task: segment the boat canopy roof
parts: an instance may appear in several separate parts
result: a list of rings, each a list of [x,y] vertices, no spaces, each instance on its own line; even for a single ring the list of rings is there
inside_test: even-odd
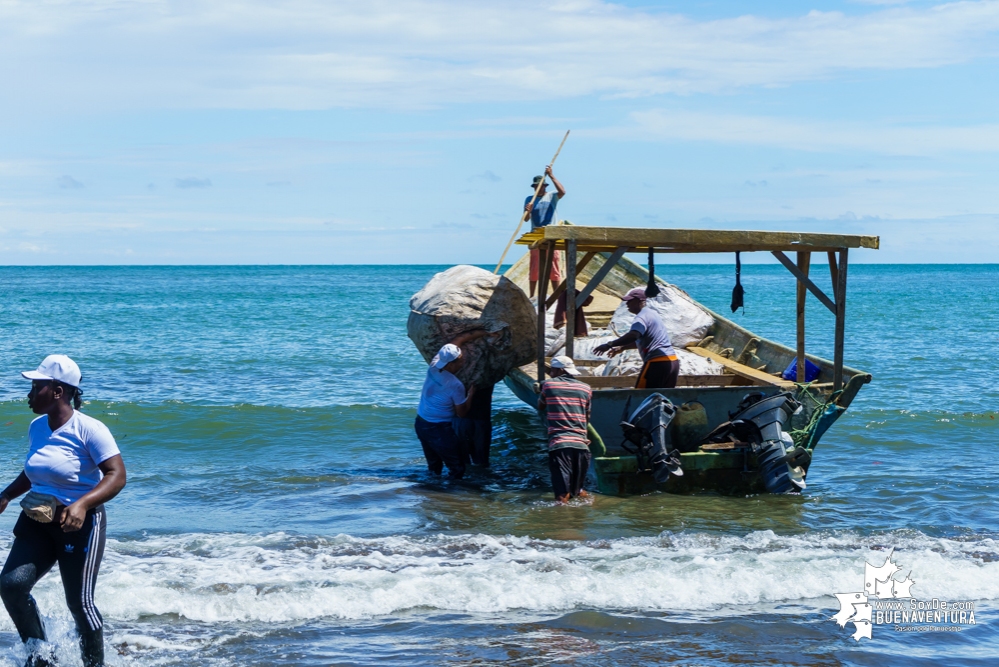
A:
[[[774,252],[828,252],[851,248],[879,249],[879,236],[871,236],[794,232],[730,230],[603,227],[567,225],[550,225],[527,232],[517,240],[518,244],[534,247],[552,241],[557,249],[564,250],[568,240],[575,240],[577,250],[587,252],[605,252],[627,247],[632,251],[654,250],[660,252],[690,253],[745,252],[757,251]]]

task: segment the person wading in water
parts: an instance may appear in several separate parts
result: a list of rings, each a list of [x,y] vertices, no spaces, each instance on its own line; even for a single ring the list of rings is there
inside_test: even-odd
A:
[[[32,421],[28,433],[29,446],[23,472],[0,493],[0,512],[4,511],[13,499],[27,493],[21,504],[23,509],[13,529],[14,541],[0,576],[0,596],[23,641],[29,643],[27,667],[46,667],[55,663],[44,656],[38,643],[46,641],[45,629],[30,590],[58,562],[68,607],[79,630],[83,667],[104,666],[103,620],[94,603],[94,589],[105,546],[107,520],[103,504],[116,496],[126,484],[126,469],[114,438],[104,423],[81,413],[80,369],[72,359],[63,355],[49,355],[36,370],[21,373],[33,382],[28,398],[29,407],[40,416]]]
[[[579,374],[572,359],[561,354],[551,360],[551,378],[541,383],[538,410],[544,413],[548,436],[549,464],[554,495],[558,503],[566,503],[572,497],[588,495],[583,488],[591,459],[587,427],[591,410],[592,390],[588,385],[576,378]]]
[[[644,363],[635,388],[675,388],[678,379],[680,365],[666,328],[658,314],[652,308],[646,308],[646,295],[644,287],[636,287],[628,292],[623,299],[629,311],[636,316],[629,332],[614,340],[596,347],[593,351],[597,355],[608,353],[611,358],[624,350],[637,348]]]
[[[423,385],[415,423],[415,430],[423,448],[429,471],[438,476],[446,465],[451,479],[463,478],[466,469],[465,460],[468,455],[455,431],[454,419],[467,417],[471,411],[477,388],[473,385],[469,387],[467,393],[463,384],[454,374],[463,364],[461,345],[486,336],[497,337],[498,333],[490,334],[484,328],[459,335],[450,343],[443,346],[432,360]]]

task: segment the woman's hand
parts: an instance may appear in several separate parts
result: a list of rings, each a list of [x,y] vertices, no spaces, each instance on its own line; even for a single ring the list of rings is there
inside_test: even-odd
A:
[[[615,348],[610,348],[608,351],[608,358],[612,358],[620,354],[623,350],[622,348],[618,347],[613,347]]]
[[[80,530],[84,522],[88,510],[79,503],[79,501],[70,505],[64,509],[61,515],[60,520],[61,527],[64,532],[74,532]]]
[[[7,508],[9,504],[9,500],[6,495],[0,494],[0,514],[2,514]]]

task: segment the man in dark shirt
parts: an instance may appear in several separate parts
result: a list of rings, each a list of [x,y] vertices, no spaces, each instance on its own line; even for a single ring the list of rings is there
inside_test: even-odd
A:
[[[470,408],[464,417],[456,417],[453,421],[453,426],[461,444],[465,461],[478,466],[489,467],[492,426],[491,419],[491,404],[494,385],[476,385],[476,391],[472,397]]]
[[[647,298],[644,287],[636,287],[628,292],[623,299],[629,311],[636,316],[629,332],[619,338],[600,345],[594,348],[594,354],[599,355],[608,353],[611,358],[624,350],[637,348],[644,363],[636,384],[636,388],[674,388],[678,381],[680,364],[664,324],[656,311],[646,307]]]
[[[590,462],[589,441],[587,432],[592,398],[592,389],[574,376],[580,375],[571,358],[559,355],[553,358],[551,364],[551,379],[545,381],[541,386],[538,408],[545,413],[548,434],[549,463],[554,494],[557,501],[565,504],[571,497],[587,495],[583,488]]]

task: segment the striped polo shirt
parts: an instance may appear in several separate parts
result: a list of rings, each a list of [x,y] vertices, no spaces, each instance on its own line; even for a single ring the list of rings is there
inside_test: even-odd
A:
[[[541,393],[545,400],[548,432],[548,445],[550,450],[565,448],[588,449],[587,426],[590,411],[592,392],[590,386],[568,375],[564,375],[557,378],[548,379],[542,384]]]

